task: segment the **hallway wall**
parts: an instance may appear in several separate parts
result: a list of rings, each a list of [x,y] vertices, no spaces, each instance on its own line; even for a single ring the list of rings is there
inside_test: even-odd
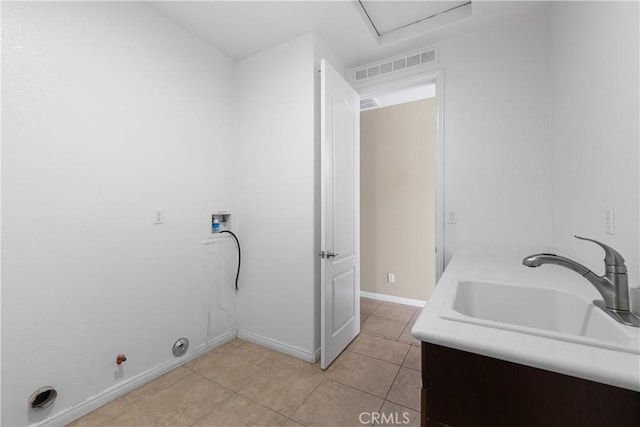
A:
[[[435,285],[435,175],[436,106],[435,97],[412,102],[361,112],[361,290],[370,292],[427,301]],[[395,284],[387,284],[387,273],[395,273]]]

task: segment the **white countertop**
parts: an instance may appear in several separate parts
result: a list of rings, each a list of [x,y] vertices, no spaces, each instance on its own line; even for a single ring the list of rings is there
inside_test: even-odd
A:
[[[518,284],[544,288],[561,286],[563,291],[580,294],[592,299],[601,299],[600,295],[590,283],[570,270],[554,266],[543,266],[539,268],[529,268],[522,265],[522,256],[456,255],[449,264],[431,297],[412,329],[412,335],[419,340],[525,365],[637,391],[640,391],[640,355],[627,352],[570,342],[508,330],[483,326],[442,318],[441,314],[448,285],[467,280]]]

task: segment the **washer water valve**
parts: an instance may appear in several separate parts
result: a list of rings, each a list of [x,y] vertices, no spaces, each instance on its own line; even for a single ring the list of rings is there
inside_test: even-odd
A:
[[[123,354],[119,354],[116,359],[116,364],[119,365],[120,365],[127,360],[126,356]]]

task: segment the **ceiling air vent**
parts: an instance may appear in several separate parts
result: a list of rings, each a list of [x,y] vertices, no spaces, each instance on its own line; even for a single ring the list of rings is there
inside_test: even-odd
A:
[[[378,101],[374,98],[373,97],[369,98],[364,98],[360,100],[360,110],[364,110],[372,108],[377,107],[380,105]]]
[[[407,73],[409,69],[417,69],[438,63],[437,48],[429,48],[431,49],[416,51],[412,52],[382,61],[357,67],[349,71],[352,83],[357,83],[367,81],[384,76],[388,76],[400,71]]]

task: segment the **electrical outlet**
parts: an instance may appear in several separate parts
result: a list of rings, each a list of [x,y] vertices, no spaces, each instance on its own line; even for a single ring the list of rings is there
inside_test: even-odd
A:
[[[455,224],[457,222],[456,213],[455,211],[448,211],[447,216],[447,223],[451,224]]]
[[[387,276],[387,283],[390,284],[394,284],[395,282],[395,274],[393,273],[388,273]]]

